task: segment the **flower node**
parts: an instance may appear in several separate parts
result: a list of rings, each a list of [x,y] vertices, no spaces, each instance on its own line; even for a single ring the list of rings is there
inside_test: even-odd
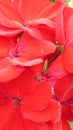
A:
[[[17,97],[13,97],[12,100],[13,106],[16,107],[20,106],[21,99],[20,99]]]

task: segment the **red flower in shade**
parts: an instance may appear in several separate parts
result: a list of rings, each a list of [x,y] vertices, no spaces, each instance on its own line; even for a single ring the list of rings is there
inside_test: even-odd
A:
[[[69,121],[73,121],[73,75],[69,75],[67,76],[66,76],[59,80],[57,82],[55,85],[54,89],[55,95],[57,100],[60,101],[61,105],[62,114],[62,118],[63,116],[65,120]]]
[[[39,126],[37,130],[41,128],[42,130],[43,128],[47,129],[46,127],[46,124],[42,124],[45,121],[54,121],[56,122],[60,120],[60,106],[59,102],[58,102],[53,99],[52,98],[52,93],[51,88],[45,80],[39,83],[37,83],[33,75],[30,70],[31,69],[26,68],[26,70],[17,78],[6,83],[0,83],[0,128],[1,130],[5,129],[18,130],[25,128],[24,129],[28,130],[28,124],[32,127],[29,127],[33,130],[35,130],[35,126],[37,127],[39,123]],[[43,126],[41,125],[45,125],[45,126]],[[42,123],[40,123],[41,121]],[[33,123],[34,122],[36,123]],[[21,127],[18,127],[19,126]]]
[[[64,118],[62,118],[59,122],[54,124],[50,122],[48,122],[48,126],[50,130],[71,130],[70,126],[66,119]]]
[[[0,35],[6,36],[10,36],[18,34],[21,32],[26,32],[26,31],[30,33],[32,36],[38,38],[36,39],[41,39],[42,37],[40,31],[37,26],[38,25],[43,24],[48,26],[46,27],[50,27],[51,23],[50,25],[50,20],[48,20],[48,18],[52,19],[53,18],[57,15],[57,13],[64,3],[65,2],[63,2],[59,0],[57,0],[54,4],[50,4],[50,1],[48,0],[43,1],[45,0],[36,0],[34,4],[34,0],[30,1],[32,0],[17,0],[19,1],[13,0],[8,0],[6,4],[5,5],[5,0],[0,0]],[[48,33],[46,32],[45,32],[46,34],[45,35]]]

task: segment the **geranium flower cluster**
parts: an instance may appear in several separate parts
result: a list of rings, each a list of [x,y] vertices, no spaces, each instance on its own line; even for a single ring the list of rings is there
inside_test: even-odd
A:
[[[73,120],[73,24],[73,9],[67,6],[63,0],[57,0],[53,3],[50,2],[50,0],[10,0],[4,1],[6,0],[0,0],[0,130],[71,130],[69,122]]]

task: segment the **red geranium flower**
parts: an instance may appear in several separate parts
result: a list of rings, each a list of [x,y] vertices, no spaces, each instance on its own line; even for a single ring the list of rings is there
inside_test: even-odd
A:
[[[37,83],[33,75],[30,70],[31,69],[26,68],[26,70],[17,78],[6,83],[0,83],[0,128],[1,130],[5,129],[18,130],[25,128],[24,129],[28,130],[28,124],[32,126],[30,128],[33,130],[35,130],[35,126],[37,128],[38,125],[38,128],[37,130],[40,128],[43,129],[43,125],[45,125],[47,124],[41,124],[40,122],[49,121],[56,122],[60,120],[60,114],[61,116],[60,110],[60,106],[59,102],[58,102],[53,99],[52,98],[52,93],[51,88],[47,82],[45,80],[39,83]],[[39,127],[38,124],[38,122],[39,123]],[[46,126],[44,126],[46,128],[47,130]],[[21,127],[18,127],[19,126]]]
[[[15,44],[14,39],[15,38],[8,39],[10,38],[0,37],[0,82],[7,82],[7,81],[17,77],[24,69],[23,67],[19,66],[14,66],[10,61],[11,59],[9,55],[8,55],[10,50],[12,49]]]
[[[66,120],[73,121],[73,74],[69,74],[71,75],[66,76],[59,80],[57,82],[55,85],[54,89],[55,95],[57,100],[59,100],[61,104],[62,114],[62,115]]]
[[[61,6],[64,6],[64,2],[62,2],[59,0],[58,0],[53,4],[49,4],[50,2],[46,0],[46,1],[35,1],[35,5],[33,7],[33,0],[32,2],[29,0],[30,1],[25,1],[21,0],[15,1],[8,0],[7,4],[6,5],[4,0],[1,0],[0,3],[0,19],[1,17],[0,24],[0,28],[1,32],[0,35],[5,36],[11,37],[15,35],[16,35],[18,41],[19,40],[20,40],[17,44],[17,40],[13,49],[13,47],[11,48],[7,56],[3,59],[1,61],[4,67],[5,67],[5,64],[3,63],[6,63],[7,69],[5,69],[6,71],[5,76],[3,75],[4,73],[5,71],[2,72],[2,77],[0,81],[3,82],[9,81],[10,80],[16,77],[22,72],[23,68],[19,69],[20,73],[14,74],[14,70],[13,72],[10,68],[9,71],[9,72],[11,76],[6,76],[8,71],[7,70],[9,68],[8,66],[13,69],[13,67],[19,66],[30,66],[42,62],[42,60],[43,56],[51,53],[55,51],[55,45],[47,41],[49,40],[53,42],[55,38],[52,38],[55,32],[55,24],[48,18],[52,19],[56,16],[58,11],[60,10],[58,9],[63,7]],[[26,33],[27,30],[31,35],[32,35],[38,39],[41,39],[37,41],[31,37]],[[21,34],[21,32],[25,32],[25,33],[26,34]],[[50,37],[50,32],[53,35],[51,36]],[[34,10],[35,7],[36,9],[36,11],[32,11]],[[3,76],[6,78],[7,79],[3,79]],[[25,42],[27,43],[29,44],[25,44]],[[53,11],[54,8],[54,13]],[[40,4],[38,3],[40,2]],[[10,58],[7,58],[8,57]],[[2,67],[1,68],[2,70]]]
[[[46,1],[42,0],[36,0],[34,4],[34,0],[30,1],[32,0],[16,0],[18,1],[14,0],[8,0],[6,4],[5,5],[5,0],[0,0],[0,35],[10,36],[18,34],[23,31],[24,32],[29,32],[32,36],[38,38],[36,39],[41,39],[42,37],[40,31],[37,26],[38,25],[42,24],[47,25],[48,28],[50,25],[50,20],[48,20],[48,18],[52,19],[53,18],[57,15],[57,13],[64,3],[63,1],[58,0],[53,4],[51,4],[49,0],[44,0]],[[47,34],[46,32],[45,36]],[[36,26],[33,26],[34,25]]]
[[[73,57],[72,59],[73,55],[73,25],[72,27],[73,19],[73,9],[68,7],[65,7],[64,9],[58,12],[58,14],[56,22],[57,29],[56,33],[58,41],[60,44],[64,45],[64,49],[65,47],[62,61],[64,69],[69,73],[73,73],[73,64],[72,66],[73,62]],[[62,35],[58,35],[60,30],[62,29],[61,34]],[[59,17],[61,18],[58,18]]]
[[[15,64],[19,64],[23,66],[29,66],[37,64],[42,62],[43,61],[43,57],[46,55],[54,52],[56,48],[54,44],[53,43],[46,40],[37,40],[33,38],[29,35],[28,34],[24,34],[20,40],[16,45],[14,49],[15,53],[17,53],[18,56],[16,58],[16,63]],[[18,63],[17,62],[18,59]]]
[[[52,43],[45,40],[39,41],[41,40],[37,40],[33,38],[27,34],[25,35],[23,35],[21,39],[20,39],[17,43],[16,38],[14,42],[14,37],[12,38],[0,37],[0,82],[6,82],[12,79],[17,77],[24,69],[24,66],[30,66],[38,64],[42,62],[43,62],[43,57],[48,54],[53,53],[55,50],[55,45]]]
[[[72,73],[73,73],[73,66],[72,68],[73,61],[73,57],[72,59],[73,55],[73,48],[72,50],[73,46],[73,25],[72,27],[73,21],[73,9],[69,7],[65,6],[62,10],[58,11],[55,21],[56,27],[56,39],[58,42],[58,44],[60,44],[64,46],[64,52],[62,60],[63,66],[63,67],[67,72]]]
[[[56,59],[52,62],[48,68],[47,74],[46,75],[47,79],[49,82],[50,83],[53,85],[55,84],[56,80],[57,80],[63,77],[64,76],[70,74],[64,69],[63,62],[63,54],[61,54],[61,55],[56,58],[58,59]]]
[[[61,9],[61,10],[58,11],[56,16],[54,20],[55,26],[56,24],[56,28],[55,31],[56,29],[55,36],[54,34],[56,40],[56,44],[58,51],[61,49],[61,53],[59,55],[55,54],[53,57],[53,60],[49,66],[48,73],[47,71],[48,75],[47,73],[48,76],[47,77],[49,81],[54,81],[54,84],[56,80],[62,78],[64,76],[68,75],[69,73],[73,73],[73,65],[72,67],[73,61],[73,57],[72,59],[73,55],[73,30],[72,26],[73,20],[73,9],[70,8],[63,4],[63,5]],[[55,57],[56,55],[56,59]]]

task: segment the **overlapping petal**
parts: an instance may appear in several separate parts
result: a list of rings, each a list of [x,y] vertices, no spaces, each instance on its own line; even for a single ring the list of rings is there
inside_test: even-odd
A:
[[[63,63],[64,67],[68,72],[73,73],[73,48],[70,48],[70,47],[66,49],[63,56]]]
[[[68,120],[73,121],[73,75],[72,74],[67,76],[66,76],[59,80],[57,82],[55,86],[55,92],[57,99],[61,102],[62,108],[62,113],[64,117]]]
[[[46,108],[42,111],[35,111],[37,112],[33,111],[26,106],[24,105],[22,105],[22,113],[25,119],[26,117],[28,120],[28,118],[32,120],[37,122],[50,121],[59,121],[60,119],[61,113],[60,109],[60,105],[59,102],[54,101],[56,100],[49,99],[49,102],[47,108]]]
[[[55,92],[57,96],[58,99],[62,101],[69,100],[67,99],[71,98],[73,91],[73,85],[72,87],[73,83],[73,75],[69,75],[67,76],[66,76],[57,81],[57,83],[55,85]]]
[[[32,92],[32,91],[35,87],[35,82],[36,84],[35,79],[33,75],[29,69],[27,67],[24,72],[23,70],[23,74],[22,72],[17,78],[5,83],[1,83],[0,81],[0,86],[1,92],[2,90],[5,94],[6,92],[7,97],[15,97],[15,95],[19,97],[19,96],[22,97],[26,96],[27,95],[31,92]],[[26,76],[27,75],[29,76]]]
[[[57,14],[60,8],[62,9],[62,6],[65,6],[65,3],[62,1],[58,0],[53,4],[51,4],[49,0],[43,1],[45,0],[35,1],[35,4],[34,1],[32,0],[33,1],[27,0],[29,1],[18,0],[14,1],[16,0],[11,1],[11,0],[8,1],[6,5],[5,2],[5,0],[1,0],[0,3],[0,16],[1,20],[0,21],[0,25],[4,26],[8,28],[9,26],[9,31],[10,33],[13,28],[16,32],[17,33],[21,31],[22,31],[26,32],[24,31],[30,32],[28,33],[34,37],[34,33],[38,35],[38,31],[36,26],[34,30],[32,29],[34,28],[30,28],[30,25],[32,25],[34,21],[34,24],[36,24],[36,19],[37,21],[38,26],[40,21],[40,23],[43,23],[44,21],[44,24],[47,25],[47,23],[45,22],[45,18],[47,18],[46,21],[48,21],[49,23],[48,18],[54,18]],[[2,32],[6,33],[6,28],[5,30],[3,26]],[[13,30],[12,33],[14,36],[15,34],[15,33],[13,34]],[[43,18],[43,20],[41,19],[39,18]],[[34,7],[33,4],[33,2],[34,3]],[[9,32],[8,35],[9,37]],[[37,29],[37,33],[36,31]],[[37,36],[36,38],[38,38]]]
[[[49,101],[49,98],[53,97],[52,96],[51,88],[46,81],[43,81],[37,85],[35,90],[24,100],[24,104],[29,108],[32,110],[36,111],[40,111],[45,109],[48,105]]]
[[[48,121],[52,120],[53,121],[59,121],[60,119],[61,112],[60,109],[60,103],[54,100],[55,99],[51,99],[52,97],[52,91],[48,83],[46,82],[48,81],[43,81],[39,83],[37,83],[33,76],[33,75],[30,70],[31,69],[26,69],[19,77],[6,83],[1,83],[0,86],[0,90],[1,96],[2,94],[5,98],[4,101],[6,102],[4,103],[10,102],[11,103],[13,108],[18,108],[18,106],[24,118],[28,119],[32,119],[30,120],[38,122]],[[28,77],[25,75],[28,74]],[[7,102],[6,101],[7,98]]]
[[[15,42],[12,41],[16,39],[14,38],[15,39],[12,38],[8,39],[10,38],[0,37],[0,82],[6,82],[12,79],[18,77],[16,76],[20,75],[20,73],[25,69],[19,66],[13,66],[11,62],[10,61],[11,58],[8,56],[10,50],[14,47],[15,43]]]
[[[10,103],[5,104],[5,102],[2,104],[0,104],[0,129],[2,130],[6,129],[6,127],[8,123],[11,118],[11,117],[13,114],[13,109]]]
[[[21,74],[24,69],[25,68],[23,68],[19,66],[13,66],[11,62],[10,64],[10,59],[6,58],[2,59],[0,61],[0,82],[8,82],[8,81],[13,79],[17,77]]]
[[[54,44],[53,43],[46,40],[37,40],[33,38],[28,35],[24,34],[20,40],[17,44],[14,50],[16,54],[16,52],[17,52],[19,56],[12,59],[12,63],[16,65],[26,66],[30,66],[36,64],[43,62],[42,61],[43,56],[45,56],[46,55],[54,52],[56,48]]]
[[[63,54],[62,54],[56,58],[50,65],[47,72],[47,79],[48,79],[48,81],[50,82],[50,81],[53,82],[53,81],[55,82],[54,80],[57,80],[63,77],[63,76],[68,75],[68,72],[66,71],[63,66],[63,63],[62,62],[63,62]],[[51,80],[52,80],[52,81]]]
[[[21,0],[17,0],[17,1],[13,0],[12,4],[15,6],[15,8],[17,9],[21,16],[22,16],[23,19],[24,19],[24,21],[31,20],[37,18],[40,13],[42,12],[42,10],[44,10],[49,4],[50,2],[49,0],[44,1],[44,0],[35,0],[35,3],[34,3],[34,0],[23,0],[21,1]],[[35,4],[33,5],[33,3]],[[36,9],[36,10],[35,9]],[[35,10],[35,11],[34,10]]]
[[[68,121],[73,121],[73,69],[72,65],[73,61],[72,54],[73,56],[73,31],[72,27],[73,15],[73,10],[66,6],[65,1],[57,0],[53,3],[50,2],[50,0],[35,0],[35,2],[32,0],[8,0],[6,4],[4,0],[0,0],[0,129],[3,130],[42,130],[71,130]],[[42,72],[46,68],[46,73]],[[46,60],[47,62],[46,66],[45,65]],[[66,14],[68,10],[68,15]],[[52,85],[50,87],[49,83]],[[63,45],[63,48],[60,46]]]

